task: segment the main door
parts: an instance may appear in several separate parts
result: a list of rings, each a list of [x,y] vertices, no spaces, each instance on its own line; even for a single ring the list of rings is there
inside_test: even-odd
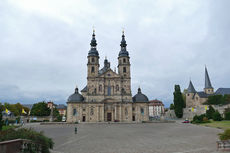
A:
[[[107,121],[112,121],[112,113],[110,112],[111,113],[107,113]]]
[[[86,120],[86,116],[83,116],[82,121],[83,122],[87,121]]]

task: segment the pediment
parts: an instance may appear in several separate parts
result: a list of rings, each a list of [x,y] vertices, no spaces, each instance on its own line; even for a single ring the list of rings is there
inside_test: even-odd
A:
[[[100,77],[104,77],[108,78],[113,77],[121,77],[119,75],[110,69],[109,69],[100,75],[98,76]]]

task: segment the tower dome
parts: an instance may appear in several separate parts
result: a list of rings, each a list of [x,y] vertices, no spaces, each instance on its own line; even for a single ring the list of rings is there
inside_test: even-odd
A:
[[[124,31],[122,31],[122,38],[120,46],[121,46],[121,51],[119,53],[119,57],[128,57],[129,55],[128,51],[126,50],[126,46],[127,46],[125,38]]]
[[[133,100],[133,102],[148,102],[149,101],[147,96],[144,94],[143,95],[140,88],[138,88],[138,93],[132,98]]]
[[[95,32],[93,29],[92,39],[90,44],[91,48],[89,51],[88,56],[99,56],[99,54],[96,47],[97,45],[97,44],[95,36]]]
[[[78,89],[76,86],[75,91],[72,95],[70,95],[67,101],[70,102],[83,102],[84,101],[84,97],[80,94],[79,95]]]

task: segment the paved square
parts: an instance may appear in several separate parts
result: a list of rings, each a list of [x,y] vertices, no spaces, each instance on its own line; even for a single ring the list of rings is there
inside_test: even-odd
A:
[[[54,139],[55,144],[53,153],[148,153],[152,152],[157,153],[215,153],[217,148],[216,149],[217,134],[221,132],[221,130],[213,128],[203,127],[189,124],[173,123],[156,123],[134,124],[112,124],[102,123],[98,124],[88,124],[66,125],[36,125],[30,126],[39,131],[44,131],[44,134]],[[77,125],[78,129],[78,133],[74,135],[74,129]]]

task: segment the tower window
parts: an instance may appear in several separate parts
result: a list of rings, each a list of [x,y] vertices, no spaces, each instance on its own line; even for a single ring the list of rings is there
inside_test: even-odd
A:
[[[126,73],[126,67],[123,67],[123,73]]]
[[[95,68],[93,67],[91,67],[91,73],[94,73],[95,72]]]
[[[92,62],[95,62],[95,60],[96,59],[92,58]]]
[[[126,59],[124,57],[123,59],[123,63],[126,63]]]

